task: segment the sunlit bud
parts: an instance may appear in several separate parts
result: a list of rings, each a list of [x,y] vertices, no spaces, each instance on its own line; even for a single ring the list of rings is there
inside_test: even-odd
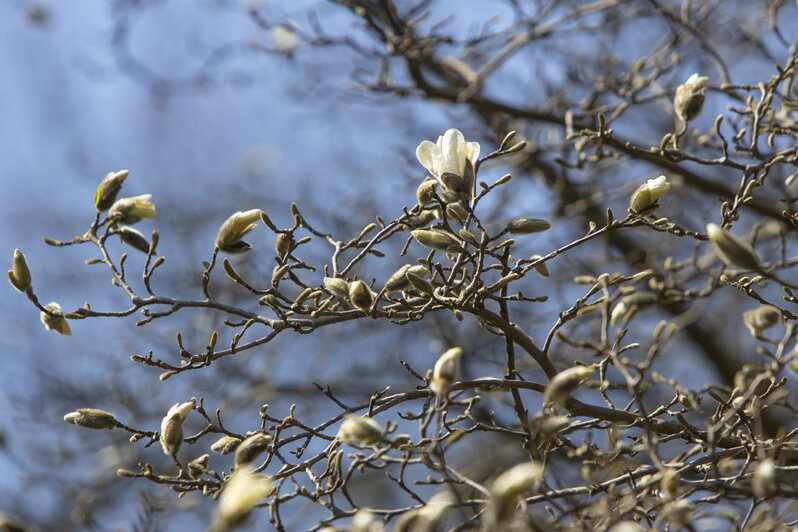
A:
[[[506,231],[512,234],[530,234],[540,232],[547,230],[551,227],[548,221],[540,219],[525,217],[519,217],[512,220],[507,224]]]
[[[595,370],[593,367],[579,365],[560,372],[551,379],[544,392],[544,401],[548,402],[552,402],[564,407],[568,399],[575,390],[588,378],[594,374]]]
[[[465,228],[461,228],[458,232],[459,236],[465,241],[473,245],[478,246],[479,244],[474,234]]]
[[[212,444],[210,448],[212,451],[217,452],[224,455],[229,454],[235,451],[242,441],[241,439],[226,435],[222,437]]]
[[[447,204],[446,209],[446,213],[447,217],[458,221],[463,222],[467,219],[469,213],[462,204],[458,202],[459,203],[451,203]]]
[[[675,94],[674,103],[674,108],[678,116],[686,122],[696,117],[700,114],[705,99],[708,77],[699,77],[696,72],[688,78],[686,82],[678,87]]]
[[[645,212],[651,212],[658,206],[657,201],[670,190],[671,185],[663,174],[656,178],[650,179],[645,183],[639,186],[636,191],[632,194],[630,201],[630,211],[634,214],[641,214]]]
[[[406,224],[412,228],[423,227],[428,225],[438,217],[437,209],[427,209],[422,211],[417,215],[408,217],[405,221]]]
[[[763,331],[779,323],[781,316],[781,312],[775,308],[770,306],[761,306],[756,309],[749,311],[743,313],[744,322],[753,337],[759,337]]]
[[[363,280],[356,280],[349,284],[349,298],[353,305],[361,310],[365,310],[369,309],[374,300],[374,296],[368,285]]]
[[[406,277],[407,272],[411,272],[422,277],[428,274],[427,268],[421,265],[404,265],[395,272],[385,283],[384,288],[387,292],[390,292],[404,290],[410,287],[410,284]]]
[[[331,293],[336,296],[342,299],[345,299],[349,297],[349,284],[344,279],[338,278],[325,277],[323,280],[324,287]]]
[[[441,355],[435,364],[433,370],[433,376],[429,386],[432,391],[438,396],[442,396],[447,394],[449,388],[456,378],[457,368],[458,361],[462,355],[462,348],[458,347],[454,347],[449,349]]]
[[[540,275],[545,278],[550,278],[550,272],[545,262],[542,262],[534,266],[535,271]],[[532,255],[529,260],[532,261],[536,261],[543,257],[539,255]]]
[[[14,288],[21,292],[25,292],[31,285],[32,279],[31,273],[27,265],[24,255],[17,249],[15,249],[12,262],[12,270],[8,271],[9,280]]]
[[[246,252],[253,246],[241,239],[256,227],[255,221],[261,220],[261,209],[253,209],[248,211],[239,211],[230,216],[221,226],[218,231],[215,242],[216,247],[227,254]]]
[[[775,494],[778,489],[777,473],[774,461],[768,458],[761,461],[755,468],[752,477],[752,488],[756,497],[761,498],[765,498]]]
[[[188,469],[189,473],[192,478],[197,478],[204,474],[207,469],[208,464],[209,460],[209,454],[204,454],[199,457],[193,460],[188,463]]]
[[[497,477],[490,488],[487,515],[488,520],[491,525],[504,521],[511,517],[516,506],[518,497],[522,495],[532,488],[540,485],[543,481],[545,470],[544,466],[537,462],[526,462],[514,466]]]
[[[621,298],[616,304],[611,313],[610,322],[613,326],[623,322],[626,323],[633,318],[638,311],[648,308],[656,304],[658,300],[658,296],[652,292],[642,291],[644,292],[635,292]]]
[[[54,317],[43,311],[40,314],[40,318],[47,330],[53,330],[63,335],[71,335],[71,329],[61,310],[61,306],[56,302],[51,302],[43,307],[55,315]]]
[[[725,264],[738,267],[750,271],[761,271],[759,260],[751,246],[723,229],[715,223],[709,223],[706,227],[709,239],[715,251]]]
[[[120,170],[122,171],[108,173],[97,188],[95,198],[95,205],[98,211],[102,212],[108,209],[113,205],[125,179],[129,175],[129,170]]]
[[[412,236],[421,244],[429,248],[445,251],[457,251],[461,250],[461,246],[458,240],[449,234],[441,231],[435,230],[418,229],[411,232]]]
[[[155,217],[156,213],[155,205],[149,201],[152,196],[151,193],[137,196],[119,199],[111,207],[109,214],[110,219],[117,224],[124,225],[131,225],[143,219]]]
[[[131,470],[124,468],[118,468],[117,470],[117,474],[119,477],[128,478],[134,478],[139,475],[135,472]],[[0,528],[1,531],[3,529],[1,528]]]
[[[409,270],[405,275],[410,285],[414,288],[424,293],[430,294],[434,294],[434,285],[425,278]]]
[[[352,446],[369,446],[374,445],[383,441],[383,428],[375,421],[369,417],[363,417],[350,414],[346,416],[338,432],[337,437],[345,444]]]
[[[117,229],[117,233],[120,238],[120,240],[128,245],[145,253],[148,253],[150,248],[150,243],[142,233],[134,228],[125,226],[122,226]]]
[[[257,504],[261,502],[268,494],[272,484],[267,478],[260,476],[246,468],[237,468],[226,481],[216,509],[213,516],[209,532],[226,532],[243,523]]]
[[[256,433],[243,441],[238,447],[235,454],[235,458],[234,462],[236,467],[240,467],[253,461],[266,449],[273,439],[272,435],[261,433]]]
[[[81,408],[64,416],[64,421],[76,425],[97,430],[104,429],[114,429],[118,424],[113,414],[102,410],[91,408]]]
[[[283,257],[288,254],[291,250],[293,243],[293,239],[291,233],[279,233],[276,238],[274,244],[274,248],[279,257]]]
[[[177,403],[172,406],[163,419],[161,424],[160,441],[165,454],[174,456],[178,452],[183,440],[183,423],[188,415],[195,405],[195,398],[185,403]]]
[[[433,199],[435,190],[437,186],[437,182],[429,179],[427,179],[420,184],[417,189],[416,194],[417,200],[420,205],[425,205]]]
[[[436,179],[452,192],[450,199],[446,197],[445,191],[441,191],[444,201],[454,201],[458,199],[470,200],[475,178],[474,169],[479,155],[480,147],[478,142],[466,142],[463,135],[458,129],[449,129],[433,143],[425,140],[417,147],[416,154],[419,161],[429,172]]]

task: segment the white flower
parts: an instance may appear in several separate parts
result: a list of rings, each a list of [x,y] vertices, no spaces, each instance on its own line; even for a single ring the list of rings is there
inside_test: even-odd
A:
[[[417,159],[430,173],[433,177],[450,190],[471,194],[474,182],[474,167],[479,156],[480,147],[478,142],[466,142],[462,133],[456,129],[448,129],[443,136],[439,136],[436,143],[426,140],[421,142],[417,148],[416,153]],[[462,184],[452,186],[452,175],[462,180]],[[466,171],[469,166],[471,171]]]
[[[675,94],[674,103],[674,107],[676,112],[685,122],[691,120],[700,114],[704,102],[708,78],[703,76],[699,77],[696,72],[688,78],[686,82],[678,87]]]
[[[665,195],[670,190],[671,185],[663,174],[656,178],[650,179],[636,190],[633,194],[630,201],[630,208],[633,213],[638,214],[656,207],[658,199]]]

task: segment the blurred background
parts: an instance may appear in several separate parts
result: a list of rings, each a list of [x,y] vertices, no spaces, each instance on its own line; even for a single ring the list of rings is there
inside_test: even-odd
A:
[[[622,101],[633,101],[632,111],[613,117],[613,128],[626,138],[653,145],[676,126],[670,105],[674,88],[695,71],[710,76],[710,85],[766,81],[786,56],[797,18],[795,5],[780,7],[777,29],[768,26],[768,10],[748,2],[684,2],[698,16],[705,38],[698,39],[662,12],[679,13],[681,2],[632,2],[608,11],[586,2],[542,3],[433,1],[419,31],[453,36],[434,43],[447,68],[427,75],[431,85],[446,86],[462,62],[480,66],[526,27],[550,27],[500,64],[477,90],[482,99],[511,109],[502,115],[488,104],[412,88],[419,81],[374,37],[344,1],[94,0],[79,2],[5,0],[0,5],[0,173],[3,195],[0,252],[9,265],[15,247],[26,253],[39,299],[73,310],[89,300],[93,309],[119,310],[130,304],[101,265],[82,264],[97,254],[86,245],[55,249],[41,242],[43,236],[67,240],[86,231],[94,216],[94,189],[109,171],[130,169],[122,195],[151,194],[159,215],[136,226],[145,233],[160,231],[159,253],[168,259],[154,279],[155,289],[173,297],[202,298],[198,283],[219,226],[233,211],[262,208],[279,227],[291,226],[290,202],[296,202],[308,222],[343,239],[353,237],[378,214],[390,220],[415,203],[415,188],[426,174],[414,157],[417,144],[455,126],[489,154],[510,128],[530,143],[523,157],[484,167],[480,178],[490,183],[509,170],[516,178],[512,192],[485,203],[485,218],[495,225],[520,214],[551,219],[555,229],[526,243],[526,253],[546,253],[586,232],[588,222],[611,206],[621,218],[637,185],[669,170],[640,158],[589,160],[565,170],[555,160],[576,161],[559,122],[569,109],[602,109],[610,116]],[[37,311],[7,283],[0,294],[0,508],[35,522],[43,530],[152,530],[203,529],[211,509],[197,494],[178,500],[165,488],[116,478],[115,469],[146,461],[169,465],[159,449],[130,446],[122,434],[86,431],[62,422],[65,413],[85,405],[110,410],[129,425],[155,430],[170,404],[202,396],[209,412],[222,407],[233,430],[243,432],[258,425],[263,403],[282,417],[290,404],[300,402],[303,416],[318,423],[332,411],[311,382],[327,383],[354,404],[385,386],[416,386],[398,362],[407,360],[422,374],[449,345],[467,345],[466,377],[502,376],[502,342],[480,330],[474,321],[459,323],[447,315],[404,327],[353,324],[327,328],[310,337],[282,336],[265,347],[224,359],[208,369],[161,382],[157,370],[130,362],[130,354],[154,354],[176,361],[175,333],[180,331],[189,349],[202,350],[214,328],[229,342],[219,315],[184,312],[137,329],[137,318],[74,321],[68,338],[44,330]],[[699,388],[710,379],[729,380],[722,367],[757,355],[738,315],[753,306],[738,293],[672,310],[656,310],[643,321],[646,336],[657,321],[681,316],[681,333],[660,369],[689,387]],[[550,263],[551,281],[530,282],[528,295],[549,295],[548,304],[520,311],[518,320],[536,340],[544,337],[560,313],[585,291],[571,282],[573,275],[639,271],[641,264],[688,259],[696,248],[673,239],[655,244],[632,236],[625,243],[592,242],[579,253]],[[720,188],[698,187],[674,174],[673,189],[662,210],[693,231],[718,218]],[[270,276],[272,236],[259,230],[250,241],[268,253],[233,258],[234,266],[254,278]],[[713,89],[695,129],[709,134],[715,116],[735,101]],[[217,276],[211,285],[222,300],[257,309],[246,293]],[[398,248],[357,274],[383,279],[401,265]],[[733,192],[740,176],[715,166],[704,177]],[[640,72],[661,69],[645,86],[617,85],[627,72]],[[331,248],[320,242],[306,252],[321,267]],[[130,250],[127,267],[132,276],[143,263],[143,255]],[[574,347],[555,348],[559,366],[574,357]],[[297,530],[316,523],[312,513],[290,521]],[[724,336],[695,340],[725,322]],[[775,202],[785,190],[764,191],[763,203]],[[684,279],[684,286],[705,286],[707,278]],[[596,323],[568,332],[589,337]],[[701,149],[698,133],[685,141]],[[703,330],[686,330],[701,318]],[[643,56],[651,62],[634,70]]]

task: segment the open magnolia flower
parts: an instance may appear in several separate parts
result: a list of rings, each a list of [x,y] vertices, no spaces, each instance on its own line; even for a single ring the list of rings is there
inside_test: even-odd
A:
[[[421,142],[417,148],[416,155],[419,161],[444,188],[456,195],[464,196],[470,199],[474,183],[474,166],[479,156],[480,148],[478,142],[466,142],[462,133],[456,129],[448,129],[443,136],[439,136],[436,143],[426,140]]]

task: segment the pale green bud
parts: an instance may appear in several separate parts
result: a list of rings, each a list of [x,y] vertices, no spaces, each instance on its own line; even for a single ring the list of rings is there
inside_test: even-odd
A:
[[[758,272],[762,269],[758,258],[755,252],[751,246],[723,229],[715,223],[709,223],[706,227],[709,239],[715,251],[725,264],[739,267],[745,270]]]
[[[337,278],[325,277],[323,280],[324,287],[331,293],[336,296],[342,299],[345,299],[349,297],[349,283],[343,279]]]
[[[446,214],[448,218],[456,220],[460,222],[464,222],[468,217],[468,212],[462,204],[458,202],[459,203],[450,203],[446,205]]]
[[[364,311],[370,308],[374,300],[374,296],[371,290],[367,284],[361,280],[356,280],[349,284],[349,298],[353,305],[359,309]]]
[[[456,380],[457,366],[458,362],[462,354],[462,348],[458,347],[454,347],[449,349],[440,356],[433,368],[433,376],[428,387],[438,396],[446,395],[450,386]]]
[[[229,454],[235,451],[242,441],[241,439],[231,436],[225,435],[212,444],[210,448],[212,451],[217,452],[224,455]]]
[[[756,309],[749,311],[743,313],[744,322],[753,337],[759,337],[763,331],[778,324],[781,318],[781,312],[775,308],[770,306],[761,306]]]
[[[266,449],[273,439],[272,435],[261,433],[257,433],[245,439],[237,448],[234,463],[237,468],[250,463],[256,459]]]
[[[129,170],[120,170],[122,171],[108,173],[97,188],[95,196],[95,205],[98,211],[102,212],[110,208],[113,204],[121,188],[124,181],[129,174]]]
[[[658,205],[657,201],[670,190],[671,185],[663,174],[654,179],[650,179],[639,187],[632,195],[630,201],[630,211],[634,214],[641,214],[645,212],[652,212]]]
[[[411,271],[409,271],[404,275],[412,287],[424,293],[430,294],[434,294],[434,287],[431,282],[419,275]]]
[[[110,219],[116,224],[127,225],[133,224],[143,219],[155,217],[157,213],[154,204],[148,200],[152,197],[151,193],[137,196],[125,198],[116,201],[111,207],[109,214]]]
[[[117,233],[120,238],[120,240],[128,245],[145,253],[149,253],[150,245],[149,241],[146,238],[141,232],[131,227],[126,226],[122,226],[117,229]]]
[[[432,201],[437,184],[434,180],[427,179],[420,184],[417,189],[416,194],[417,200],[419,204],[423,206]]]
[[[209,460],[209,454],[204,454],[199,457],[193,460],[188,463],[188,469],[189,473],[192,478],[197,478],[204,474],[207,469],[208,464]]]
[[[560,372],[551,379],[544,392],[544,401],[555,403],[564,407],[571,395],[580,385],[584,381],[595,373],[595,368],[588,366],[583,366],[579,365]]]
[[[674,108],[678,116],[686,122],[696,117],[700,114],[705,99],[708,77],[699,77],[696,72],[690,76],[686,82],[678,87],[675,94],[674,103]]]
[[[56,302],[52,301],[43,307],[56,315],[54,317],[43,311],[40,314],[40,318],[47,330],[53,330],[63,335],[71,335],[71,329],[61,310],[61,306]]]
[[[543,481],[545,470],[544,466],[537,462],[526,462],[514,466],[497,477],[490,488],[488,506],[486,518],[489,525],[494,526],[506,520],[511,517],[516,506],[518,497],[529,491],[533,487],[538,487]]]
[[[113,414],[102,410],[91,408],[81,408],[64,416],[64,421],[76,425],[92,429],[100,430],[105,429],[112,429],[118,425],[118,423]]]
[[[209,532],[226,532],[244,523],[251,512],[269,493],[272,484],[267,478],[260,476],[246,468],[238,468],[226,481],[216,509],[213,515]]]
[[[382,428],[376,421],[369,417],[365,416],[362,417],[350,414],[346,416],[339,430],[337,436],[344,444],[352,446],[370,446],[382,442],[384,437]]]
[[[12,261],[12,270],[8,271],[9,280],[14,288],[21,292],[25,292],[31,286],[32,276],[25,259],[24,255],[17,249],[15,249]]]
[[[427,268],[421,265],[404,265],[391,275],[384,285],[384,289],[388,292],[399,291],[404,290],[410,287],[410,283],[406,277],[407,272],[411,272],[421,277],[425,276],[428,272]]]
[[[276,252],[279,257],[283,257],[288,254],[291,250],[293,245],[293,236],[289,233],[279,233],[275,239],[274,248]]]
[[[248,211],[239,211],[230,216],[219,228],[215,242],[216,247],[227,254],[240,253],[250,250],[252,246],[241,239],[256,227],[255,222],[262,219],[260,209],[253,209]]]
[[[635,292],[621,298],[611,312],[610,321],[611,325],[616,325],[622,322],[626,323],[633,318],[638,311],[651,307],[657,303],[658,297],[655,293],[644,291],[642,292]]]
[[[550,223],[546,220],[526,217],[519,217],[512,220],[507,224],[506,231],[512,234],[530,234],[540,232],[547,230],[551,227]]]
[[[461,244],[457,239],[448,233],[437,230],[418,229],[411,232],[412,236],[421,244],[430,248],[445,251],[461,251]]]

